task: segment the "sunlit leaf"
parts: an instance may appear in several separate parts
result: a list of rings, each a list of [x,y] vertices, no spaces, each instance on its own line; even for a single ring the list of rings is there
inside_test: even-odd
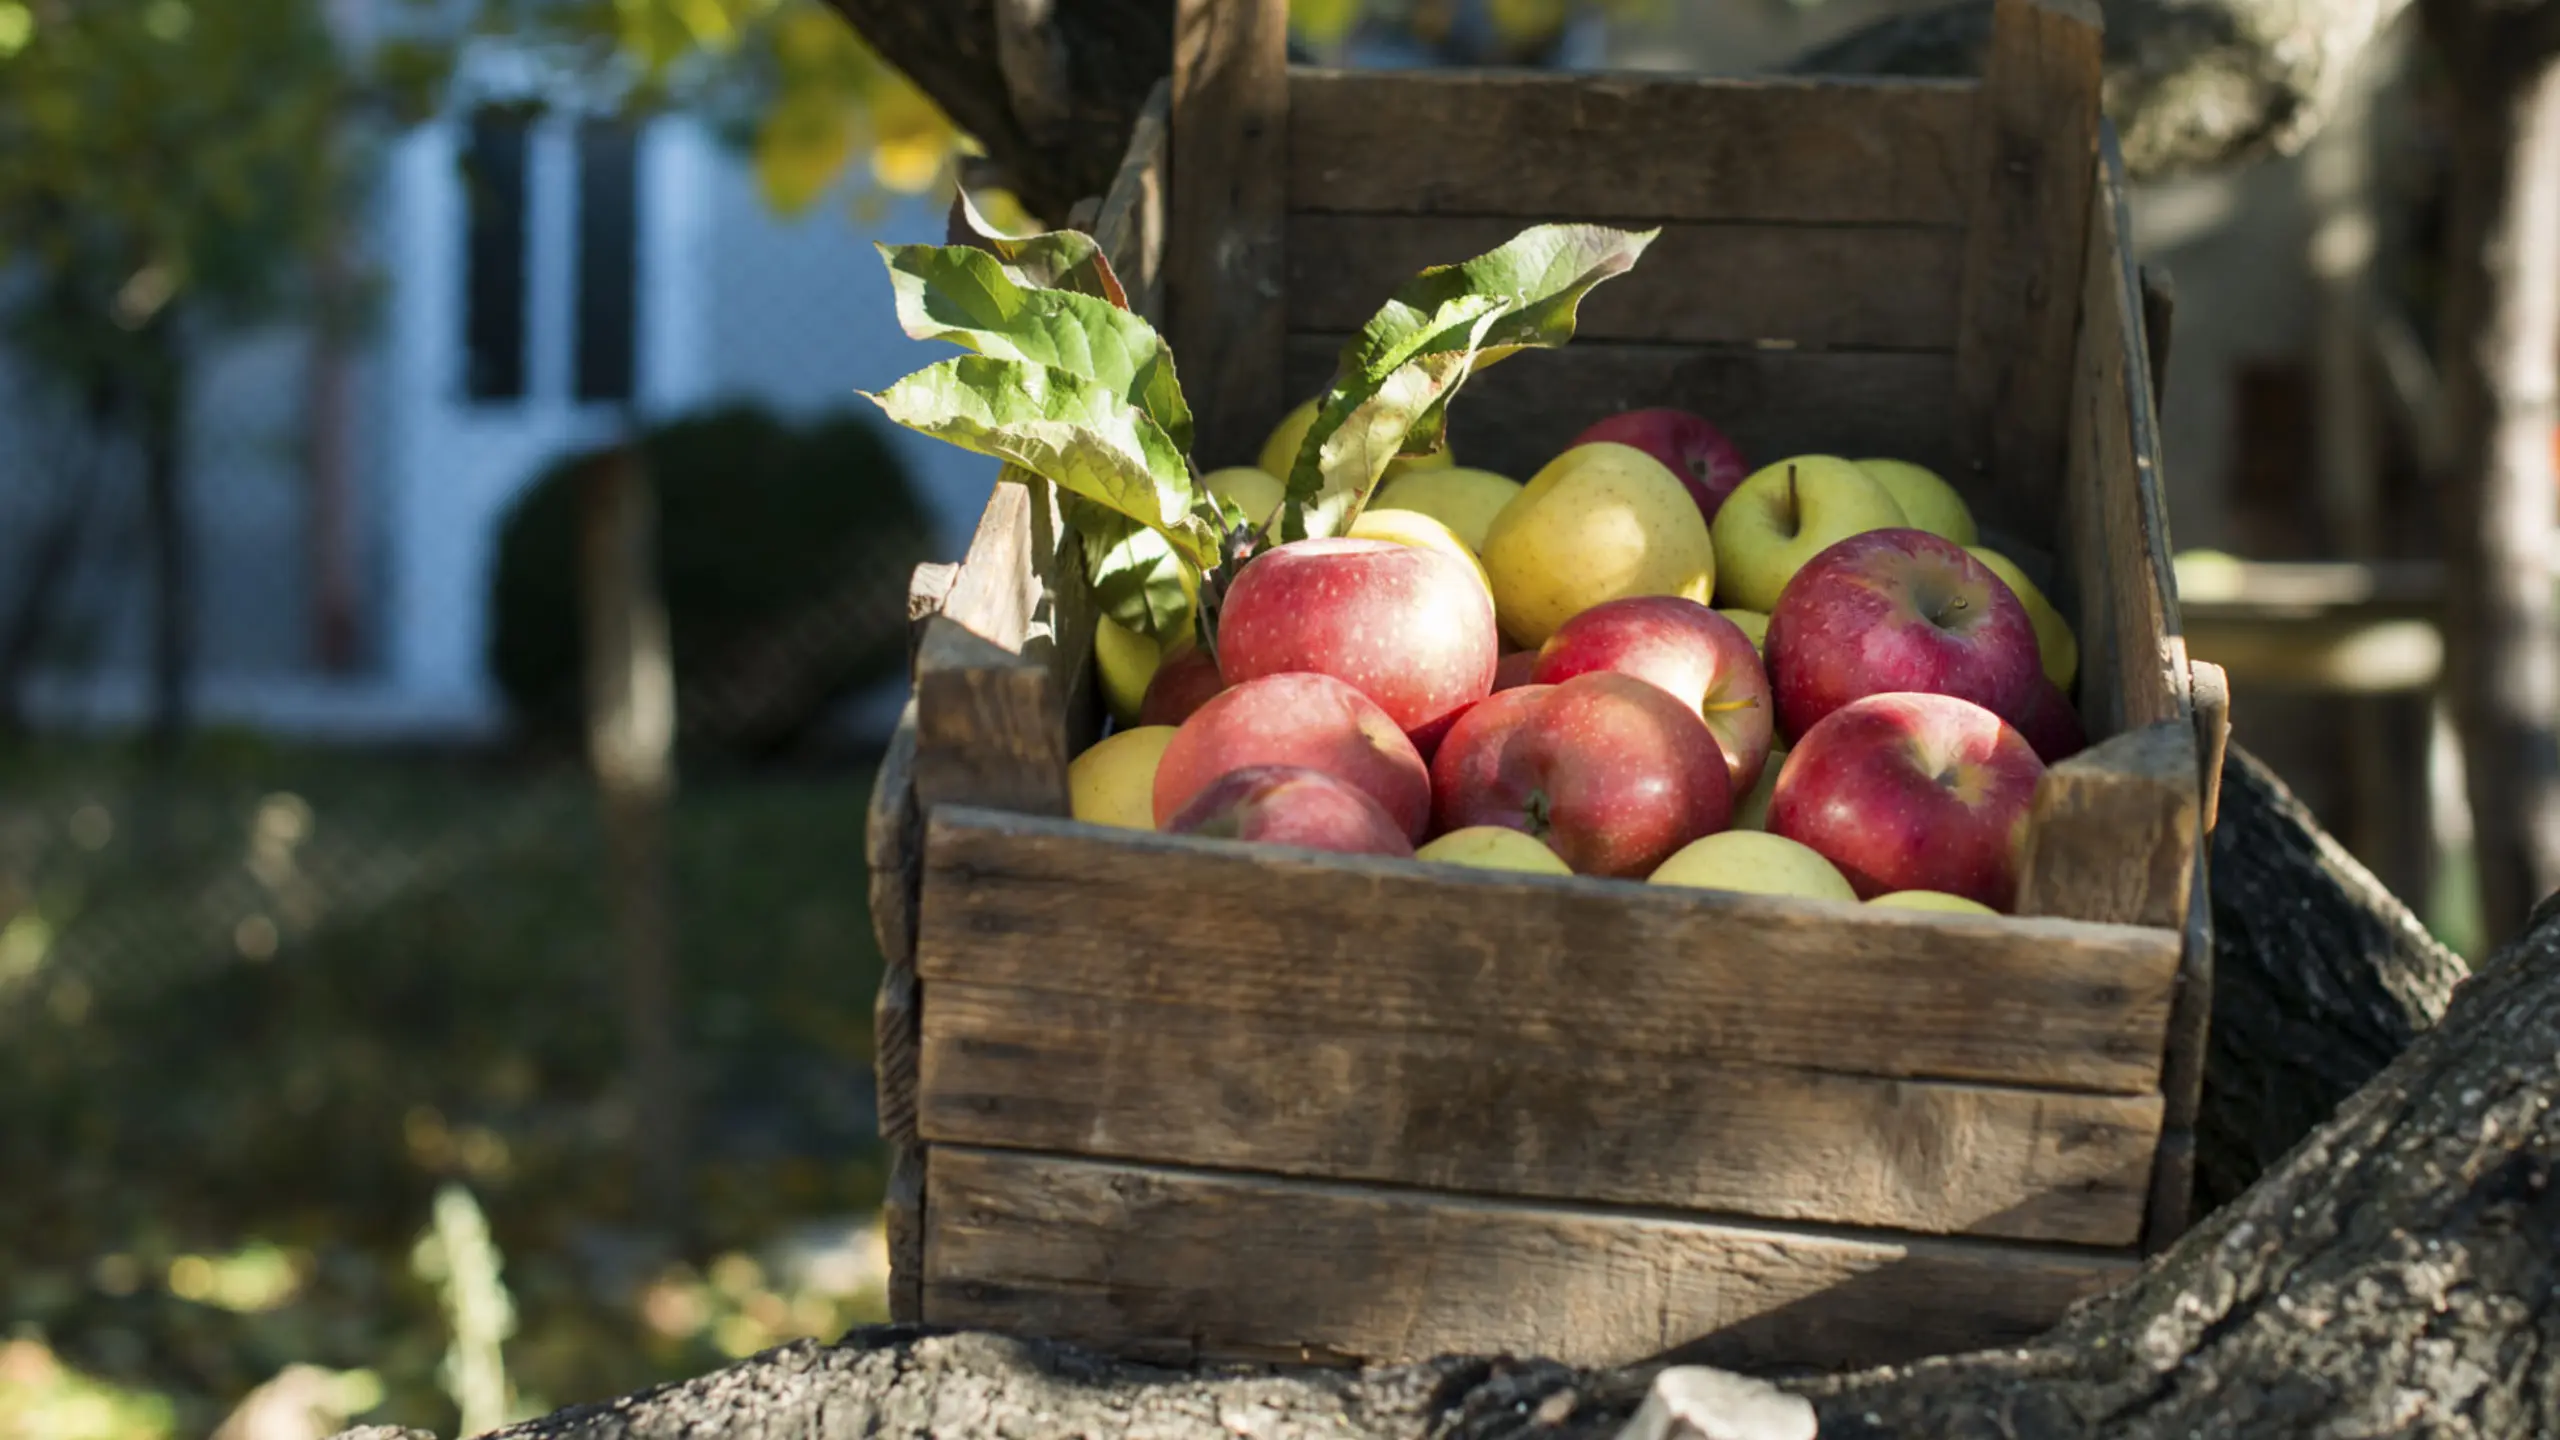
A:
[[[1082,231],[1068,230],[1022,233],[983,214],[975,202],[980,198],[1011,199],[1009,192],[991,191],[975,198],[964,188],[956,188],[947,228],[952,243],[970,246],[998,257],[1011,279],[1022,286],[1056,288],[1097,296],[1125,310],[1127,296],[1096,239]],[[1017,201],[1009,209],[1027,222]]]
[[[1120,624],[1166,645],[1191,635],[1195,587],[1194,573],[1165,535],[1117,511],[1070,494],[1062,507],[1066,519],[1078,536],[1092,593],[1101,612]]]

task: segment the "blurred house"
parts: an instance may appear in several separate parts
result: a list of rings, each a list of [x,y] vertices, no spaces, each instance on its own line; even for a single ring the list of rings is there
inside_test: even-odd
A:
[[[200,347],[185,438],[187,499],[193,530],[198,714],[206,721],[355,738],[487,736],[505,720],[484,668],[486,591],[500,516],[522,486],[558,455],[611,438],[626,425],[744,398],[789,415],[867,405],[853,391],[882,388],[926,358],[898,329],[874,241],[939,240],[943,213],[931,199],[865,196],[862,174],[798,218],[775,215],[762,200],[747,156],[683,114],[629,124],[582,109],[575,85],[503,56],[465,68],[465,104],[390,141],[372,178],[354,263],[380,286],[370,321],[347,345],[325,348],[301,325],[207,339]],[[109,466],[27,706],[40,723],[122,726],[146,712],[149,597],[137,483]],[[41,405],[0,406],[0,610],[8,607],[62,465],[80,463],[43,425]],[[953,550],[961,545],[993,479],[993,463],[898,430],[900,450]],[[323,640],[324,572],[345,577],[353,644],[333,666]],[[31,395],[32,378],[0,351],[0,395]]]

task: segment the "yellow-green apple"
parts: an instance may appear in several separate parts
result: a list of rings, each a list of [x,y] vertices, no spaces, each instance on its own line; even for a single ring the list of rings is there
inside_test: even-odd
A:
[[[1539,646],[1566,620],[1597,603],[1635,595],[1677,595],[1705,604],[1715,585],[1715,554],[1708,528],[1680,480],[1658,461],[1632,446],[1603,442],[1570,448],[1548,463],[1494,520],[1482,552],[1504,634],[1523,647]]]
[[[1257,529],[1267,528],[1285,499],[1286,489],[1282,480],[1255,466],[1235,466],[1212,471],[1202,477],[1202,484],[1213,494],[1238,508]]]
[[[1326,772],[1305,766],[1269,764],[1243,767],[1219,777],[1165,822],[1167,832],[1348,853],[1411,856],[1413,845],[1391,817],[1366,792]]]
[[[1286,480],[1320,408],[1321,397],[1312,397],[1294,408],[1277,424],[1260,451],[1256,467],[1282,481]],[[1454,467],[1455,461],[1453,451],[1444,443],[1441,449],[1422,456],[1400,457],[1390,463],[1383,474],[1387,479],[1421,471]]]
[[[1983,547],[1969,546],[1967,550],[2005,583],[2025,609],[2036,632],[2043,668],[2055,687],[2067,691],[2075,678],[2078,660],[2076,637],[2047,597],[2008,556]]]
[[[1331,675],[1362,691],[1428,752],[1461,710],[1490,693],[1499,652],[1492,600],[1469,560],[1441,549],[1346,537],[1298,541],[1266,550],[1245,564],[1229,586],[1216,633],[1220,671],[1231,685],[1296,671]]]
[[[1891,693],[1866,696],[1834,711],[1799,738],[1781,770],[1768,810],[1768,832],[1806,844],[1837,866],[1862,898],[1913,889],[1944,891],[2004,911],[2014,904],[2018,860],[2037,783],[2045,768],[2023,737],[1990,710],[1966,700],[1939,694]]]
[[[2021,715],[2013,722],[2048,767],[2086,748],[2088,741],[2079,716],[2066,695],[2048,680],[2041,678]]]
[[[1177,641],[1156,667],[1143,694],[1137,717],[1142,726],[1179,726],[1225,686],[1216,656],[1191,640]]]
[[[1543,841],[1577,873],[1640,878],[1686,842],[1724,827],[1730,815],[1731,791],[1723,756],[1696,711],[1659,688],[1628,676],[1601,671],[1554,685],[1531,685],[1496,693],[1469,710],[1449,733],[1433,763],[1434,814],[1443,831],[1491,824],[1521,831]]]
[[[1736,803],[1730,829],[1738,830],[1765,831],[1768,805],[1787,753],[1784,746],[1774,744],[1756,785]]]
[[[1416,858],[1470,867],[1530,873],[1571,874],[1570,868],[1545,844],[1524,832],[1497,825],[1469,826],[1434,838],[1416,851]]]
[[[2021,605],[1989,570],[1954,543],[1911,527],[1859,533],[1824,550],[1792,577],[1773,610],[1764,648],[1781,726],[1788,735],[1801,737],[1834,709],[1869,694],[1919,691],[1953,695],[1986,707],[2012,723],[2022,716],[2042,675],[2033,629]]]
[[[1362,510],[1346,533],[1347,538],[1376,540],[1437,550],[1462,560],[1484,586],[1489,604],[1491,597],[1490,582],[1475,552],[1443,523],[1418,511],[1374,506]]]
[[[1520,482],[1494,472],[1473,468],[1451,466],[1408,471],[1382,483],[1370,501],[1372,508],[1398,508],[1426,514],[1442,522],[1473,551],[1480,553],[1494,518],[1523,488]]]
[[[1891,493],[1854,462],[1831,456],[1808,455],[1777,462],[1749,476],[1718,511],[1712,532],[1720,604],[1770,613],[1790,578],[1805,564],[1835,542],[1869,530],[1907,525],[1907,520]]]
[[[1768,620],[1766,612],[1733,607],[1718,607],[1717,613],[1724,616],[1741,628],[1757,651],[1764,646]]]
[[[1107,709],[1115,720],[1125,725],[1136,721],[1162,657],[1162,649],[1153,638],[1122,626],[1106,615],[1097,618],[1093,646],[1095,664]]]
[[[1910,890],[1893,892],[1877,896],[1863,903],[1874,908],[1986,915],[1996,915],[2000,912],[1967,897],[1927,890]]]
[[[1624,443],[1647,452],[1675,474],[1689,491],[1704,519],[1710,520],[1750,472],[1741,450],[1715,425],[1700,415],[1674,408],[1653,408],[1623,412],[1594,423],[1573,440],[1574,445],[1602,442]]]
[[[1912,462],[1890,459],[1863,459],[1856,463],[1891,493],[1910,525],[1970,547],[1979,539],[1976,522],[1968,507],[1950,484],[1933,471]]]
[[[1160,827],[1226,773],[1255,765],[1296,765],[1323,771],[1368,793],[1412,840],[1420,840],[1431,818],[1431,771],[1399,727],[1375,702],[1344,682],[1320,673],[1284,673],[1241,682],[1217,694],[1181,725],[1158,763],[1152,809]]]
[[[1605,602],[1566,620],[1541,648],[1531,682],[1554,685],[1582,674],[1605,671],[1629,675],[1662,688],[1699,712],[1725,756],[1732,794],[1747,795],[1758,782],[1773,740],[1774,712],[1769,681],[1746,633],[1731,620],[1692,600],[1668,596],[1640,596]]]
[[[1856,902],[1857,896],[1847,879],[1823,856],[1797,841],[1757,831],[1730,830],[1700,838],[1675,853],[1649,876],[1650,883],[1750,893]]]
[[[1134,829],[1154,829],[1153,792],[1156,771],[1176,729],[1164,726],[1144,726],[1115,732],[1079,754],[1069,766],[1071,813],[1076,820]]]

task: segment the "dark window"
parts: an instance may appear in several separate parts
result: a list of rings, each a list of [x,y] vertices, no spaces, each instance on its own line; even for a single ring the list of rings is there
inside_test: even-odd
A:
[[[470,399],[483,401],[520,400],[526,389],[527,167],[530,114],[519,108],[487,107],[472,114],[463,162],[466,209],[464,389]]]
[[[575,358],[575,396],[582,402],[628,400],[634,393],[636,257],[636,129],[619,120],[593,120],[579,128]]]

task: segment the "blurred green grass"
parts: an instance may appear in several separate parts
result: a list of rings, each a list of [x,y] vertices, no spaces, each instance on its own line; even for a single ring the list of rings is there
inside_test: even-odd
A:
[[[520,1321],[506,1352],[522,1411],[615,1394],[801,1334],[831,1334],[880,1312],[869,1011],[878,976],[860,847],[870,766],[688,777],[672,816],[682,1015],[697,1133],[692,1243],[648,1233],[633,1214],[629,1116],[617,1097],[620,980],[609,940],[597,809],[577,770],[483,758],[309,750],[211,734],[159,771],[117,745],[45,743],[0,755],[0,1440],[206,1434],[247,1391],[296,1362],[350,1373],[333,1393],[371,1418],[452,1432],[456,1413],[436,1381],[447,1327],[410,1258],[441,1182],[465,1183],[487,1211]]]

